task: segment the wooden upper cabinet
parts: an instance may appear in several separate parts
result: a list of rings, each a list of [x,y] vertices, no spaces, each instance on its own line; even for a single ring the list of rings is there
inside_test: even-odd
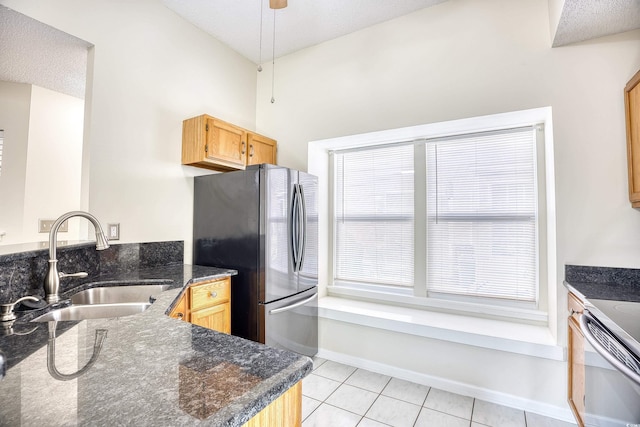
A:
[[[201,167],[220,171],[241,170],[248,165],[263,163],[276,164],[276,153],[277,141],[207,115],[202,115],[183,121],[182,156],[182,164]]]
[[[276,156],[277,144],[275,140],[269,138],[255,133],[249,132],[247,136],[248,146],[247,161],[247,165],[261,164],[263,163],[276,164]]]
[[[633,208],[640,208],[640,71],[638,71],[628,83],[624,90],[626,119],[627,149],[628,167],[629,197]]]

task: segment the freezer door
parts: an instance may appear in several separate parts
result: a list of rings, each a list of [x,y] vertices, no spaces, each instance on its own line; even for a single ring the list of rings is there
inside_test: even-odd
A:
[[[310,357],[316,354],[318,345],[317,296],[317,288],[313,288],[306,291],[285,299],[260,306],[264,310],[265,326],[265,344],[293,351]]]
[[[297,181],[297,171],[278,167],[261,168],[260,182],[261,218],[261,244],[259,260],[262,264],[260,270],[260,276],[261,297],[259,302],[268,302],[287,297],[298,292],[298,276],[294,269],[291,238],[292,232],[293,188]]]
[[[298,172],[298,187],[300,191],[304,213],[301,219],[302,223],[301,225],[303,232],[300,267],[298,273],[298,290],[303,291],[318,285],[318,204],[317,200],[318,190],[318,181],[316,176],[308,174],[304,172]]]

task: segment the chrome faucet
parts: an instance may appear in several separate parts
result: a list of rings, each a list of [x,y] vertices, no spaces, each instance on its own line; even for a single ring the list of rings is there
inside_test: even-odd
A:
[[[45,299],[47,303],[51,304],[59,301],[59,292],[60,278],[67,277],[86,277],[86,273],[65,274],[57,271],[57,236],[58,230],[63,222],[72,217],[82,217],[87,219],[93,224],[96,234],[96,250],[102,250],[107,249],[109,245],[101,226],[96,217],[86,212],[80,211],[71,211],[60,216],[52,225],[49,235],[49,252],[48,271],[44,281]]]

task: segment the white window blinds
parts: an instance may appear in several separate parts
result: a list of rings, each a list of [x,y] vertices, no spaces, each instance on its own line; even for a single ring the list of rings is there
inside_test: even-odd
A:
[[[525,301],[535,301],[537,297],[537,224],[536,165],[536,131],[531,127],[496,132],[470,135],[427,142],[427,285],[429,293],[451,294]]]
[[[409,287],[413,287],[414,241],[414,149],[413,144],[397,144],[392,146],[372,147],[360,150],[334,152],[334,276],[336,281],[358,282]]]

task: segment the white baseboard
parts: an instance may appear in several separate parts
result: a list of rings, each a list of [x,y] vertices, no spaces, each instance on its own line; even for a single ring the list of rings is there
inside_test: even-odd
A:
[[[568,406],[560,407],[504,393],[438,377],[428,375],[365,359],[323,349],[319,349],[317,357],[349,365],[358,368],[429,386],[446,391],[463,395],[518,409],[571,423],[575,423],[572,413]]]

